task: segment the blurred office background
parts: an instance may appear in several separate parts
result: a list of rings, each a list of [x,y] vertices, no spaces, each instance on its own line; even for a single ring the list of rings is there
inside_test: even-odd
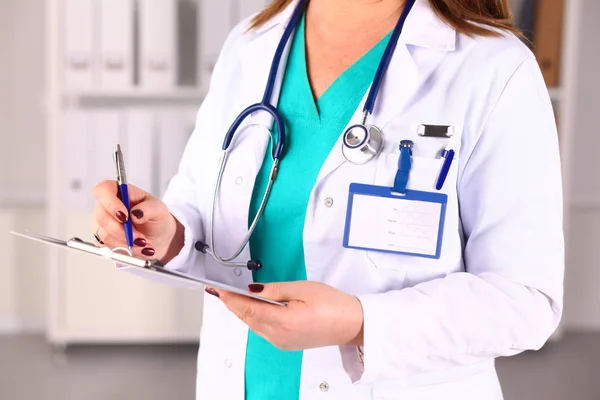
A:
[[[130,181],[160,196],[177,167],[179,156],[195,124],[195,113],[203,98],[217,54],[229,30],[238,20],[259,10],[268,0],[0,0],[0,250],[3,260],[0,264],[0,399],[126,399],[193,398],[196,354],[202,313],[202,293],[165,287],[114,271],[109,263],[67,253],[9,235],[9,230],[32,231],[64,238],[77,236],[90,241],[93,230],[91,189],[96,181],[113,178],[112,150],[118,141],[124,148]],[[600,172],[598,164],[597,108],[600,104],[600,3],[596,0],[511,0],[515,16],[540,61],[556,110],[564,169],[567,258],[564,320],[555,337],[540,351],[497,361],[507,400],[600,399],[600,381],[594,376],[600,365]]]

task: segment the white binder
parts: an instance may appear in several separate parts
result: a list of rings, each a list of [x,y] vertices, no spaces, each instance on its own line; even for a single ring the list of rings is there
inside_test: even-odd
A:
[[[133,87],[134,17],[134,0],[100,0],[100,9],[97,20],[99,29],[100,62],[99,73],[99,84],[102,90],[126,90]]]
[[[93,133],[91,120],[88,112],[71,110],[63,114],[64,129],[63,132],[61,152],[61,175],[62,179],[61,183],[63,197],[61,201],[66,210],[73,211],[89,211],[93,205],[91,163],[89,159],[90,152],[93,150],[90,139]]]
[[[153,181],[156,175],[155,148],[154,144],[156,128],[155,124],[154,111],[150,109],[136,108],[126,109],[125,118],[125,124],[124,137],[121,141],[123,150],[123,154],[127,164],[127,178],[129,183],[142,189],[152,194],[156,194],[156,186]]]
[[[229,33],[235,24],[235,19],[237,5],[237,1],[231,0],[200,0],[200,43],[200,73],[201,83],[204,88],[208,87],[214,66],[216,62]]]
[[[240,21],[255,14],[261,11],[267,4],[267,0],[239,0],[239,13]]]
[[[95,86],[93,78],[94,72],[97,67],[97,58],[94,50],[94,20],[95,2],[92,0],[65,0],[65,25],[64,30],[65,68],[64,81],[65,87],[69,90],[87,90],[91,89]]]
[[[140,85],[142,89],[152,91],[173,89],[176,85],[177,58],[176,53],[176,3],[172,0],[139,0],[139,30],[140,52]]]
[[[159,164],[160,168],[159,173],[159,185],[158,194],[162,197],[166,190],[170,181],[177,173],[182,155],[188,140],[194,128],[194,126],[189,117],[190,113],[184,110],[163,111],[160,115],[158,133]]]
[[[122,127],[122,112],[118,109],[98,109],[91,112],[91,118],[93,126],[93,132],[90,136],[91,148],[89,160],[92,161],[92,185],[95,185],[105,180],[116,180],[114,163],[112,156],[116,145],[120,142]]]

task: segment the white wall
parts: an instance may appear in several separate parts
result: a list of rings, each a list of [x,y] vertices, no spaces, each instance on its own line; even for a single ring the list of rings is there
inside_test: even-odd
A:
[[[10,234],[9,230],[23,231],[27,229],[36,232],[44,232],[45,216],[43,211],[34,208],[30,209],[5,209],[0,212],[0,253],[5,261],[0,264],[0,333],[21,332],[40,332],[44,330],[46,315],[46,294],[47,270],[44,265],[47,249],[41,244],[37,244]]]
[[[42,106],[44,78],[44,23],[43,2],[38,0],[2,0],[0,7],[0,93],[0,148],[2,152],[0,159],[0,251],[3,261],[0,265],[0,332],[9,332],[17,330],[42,330],[45,317],[45,271],[43,267],[44,249],[37,246],[29,246],[8,233],[9,229],[44,231],[44,214],[41,202],[44,194],[45,168],[45,152],[44,119]]]
[[[12,203],[16,204],[31,203],[33,199],[38,203],[44,192],[45,138],[43,132],[44,125],[43,110],[44,61],[44,2],[39,0],[2,0],[0,6],[0,145],[2,152],[0,163],[0,204]]]
[[[597,42],[600,35],[600,2],[596,0],[582,0],[583,4],[580,23],[581,45],[579,52],[582,58],[579,62],[578,83],[579,100],[576,106],[578,111],[576,129],[570,133],[576,135],[573,151],[572,190],[573,204],[571,208],[571,220],[568,238],[565,308],[564,324],[567,329],[589,329],[600,330],[600,142],[600,121],[598,111],[600,107],[600,47]]]

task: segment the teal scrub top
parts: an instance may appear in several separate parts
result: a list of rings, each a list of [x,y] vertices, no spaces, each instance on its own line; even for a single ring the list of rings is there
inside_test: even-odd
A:
[[[261,283],[306,280],[303,243],[303,231],[308,201],[320,169],[360,103],[372,81],[390,36],[389,34],[338,77],[320,98],[315,102],[308,78],[305,47],[305,18],[302,17],[292,43],[278,107],[286,125],[287,147],[266,207],[250,240],[251,257],[262,261],[263,268],[253,274],[254,281]],[[250,330],[248,338],[245,371],[245,400],[291,400],[299,398],[301,370],[303,351],[280,351]],[[258,211],[273,161],[267,153],[257,177],[250,207],[250,223]]]

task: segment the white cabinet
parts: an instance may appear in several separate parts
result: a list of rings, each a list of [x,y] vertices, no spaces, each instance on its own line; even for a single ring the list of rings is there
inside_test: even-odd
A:
[[[62,261],[57,267],[54,279],[61,288],[51,300],[58,305],[52,317],[54,324],[51,336],[58,342],[144,342],[197,341],[201,324],[203,297],[203,291],[177,288],[161,285],[115,268],[112,262],[84,254],[60,249],[58,256]],[[69,237],[90,231],[91,213],[65,213],[65,232]],[[87,236],[81,239],[89,240]]]

